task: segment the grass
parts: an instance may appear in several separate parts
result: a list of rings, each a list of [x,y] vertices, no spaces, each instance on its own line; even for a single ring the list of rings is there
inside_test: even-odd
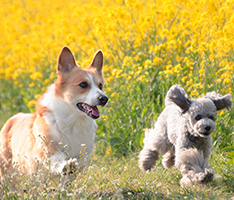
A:
[[[94,156],[90,164],[86,169],[79,173],[76,179],[64,190],[59,185],[59,179],[51,176],[48,171],[41,171],[31,176],[21,175],[14,177],[7,177],[10,179],[0,186],[0,196],[5,199],[211,199],[215,200],[230,199],[234,197],[234,192],[233,165],[227,165],[227,161],[223,159],[225,156],[213,150],[213,153],[210,162],[216,174],[216,179],[207,185],[205,186],[195,186],[191,188],[181,188],[179,182],[181,176],[179,172],[175,167],[171,170],[164,169],[161,163],[161,160],[159,160],[154,170],[150,173],[143,173],[138,166],[137,154],[133,154],[129,157],[115,158]],[[11,179],[15,179],[15,190],[11,191],[10,188],[10,183]]]

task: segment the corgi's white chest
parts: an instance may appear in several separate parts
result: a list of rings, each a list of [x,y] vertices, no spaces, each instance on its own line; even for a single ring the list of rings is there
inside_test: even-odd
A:
[[[65,124],[64,120],[62,126],[57,120],[55,124],[50,124],[51,137],[57,146],[58,150],[60,150],[64,153],[66,154],[67,158],[75,158],[80,159],[81,154],[86,155],[89,157],[92,152],[94,146],[94,142],[96,133],[97,126],[95,121],[91,119],[84,120],[80,121],[77,118],[77,122],[71,124],[69,123]]]
[[[47,107],[51,111],[44,114],[45,119],[50,128],[50,135],[53,141],[57,147],[58,151],[62,151],[69,158],[75,158],[79,159],[80,152],[85,150],[86,153],[89,157],[93,149],[97,126],[95,120],[90,118],[80,111],[76,107],[69,104],[55,97],[54,92],[54,84],[49,88],[49,92],[45,94],[44,98],[41,103],[42,105]]]

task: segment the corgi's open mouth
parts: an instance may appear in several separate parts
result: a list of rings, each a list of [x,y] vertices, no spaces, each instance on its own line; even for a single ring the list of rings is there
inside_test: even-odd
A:
[[[100,114],[99,110],[98,110],[97,106],[92,106],[85,103],[77,103],[77,105],[78,109],[85,113],[92,118],[95,119],[99,118]]]

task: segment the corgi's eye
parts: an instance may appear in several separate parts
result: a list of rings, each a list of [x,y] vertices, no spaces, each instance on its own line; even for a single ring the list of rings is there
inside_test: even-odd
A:
[[[200,115],[198,115],[194,118],[198,121],[203,117]]]
[[[88,87],[88,83],[87,82],[83,82],[78,85],[82,88],[87,88]]]
[[[104,89],[103,88],[103,86],[101,82],[99,85],[100,90]]]

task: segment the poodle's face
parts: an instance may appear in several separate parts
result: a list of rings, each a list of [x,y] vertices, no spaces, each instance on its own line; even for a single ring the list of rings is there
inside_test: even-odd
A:
[[[217,109],[214,103],[210,99],[206,98],[201,98],[199,99],[193,100],[191,101],[191,105],[189,109],[185,114],[188,119],[189,123],[189,125],[198,135],[202,137],[206,137],[210,135],[215,129],[216,127],[215,122],[217,118]]]
[[[217,111],[225,108],[230,109],[232,106],[232,97],[229,93],[223,96],[215,92],[209,92],[203,97],[199,99],[191,100],[188,97],[183,88],[176,84],[171,87],[167,93],[165,104],[168,106],[172,104],[177,105],[181,110],[185,118],[189,121],[186,122],[188,127],[193,133],[198,135],[202,137],[206,137],[210,135],[214,131],[216,127],[215,122],[217,118]]]

